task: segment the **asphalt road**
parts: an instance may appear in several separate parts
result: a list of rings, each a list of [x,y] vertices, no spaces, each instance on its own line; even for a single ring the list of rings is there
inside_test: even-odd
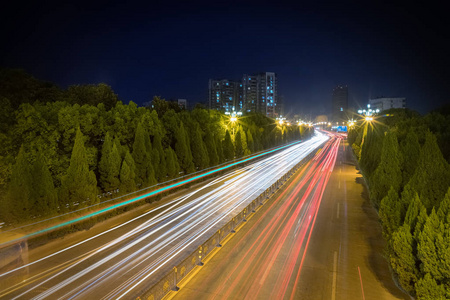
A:
[[[389,270],[388,265],[383,255],[385,243],[381,233],[381,229],[376,211],[370,204],[362,175],[358,172],[348,144],[344,141],[341,145],[335,167],[327,186],[315,229],[312,235],[309,249],[305,259],[301,283],[296,293],[297,299],[410,299],[394,283]]]
[[[195,271],[195,275],[179,284],[180,290],[171,293],[170,298],[183,299],[409,299],[395,285],[391,277],[387,263],[382,256],[384,244],[376,212],[369,203],[362,179],[355,166],[350,152],[344,141],[339,147],[339,152],[331,147],[325,150],[329,153],[317,161],[323,162],[335,150],[337,155],[333,170],[327,183],[326,167],[319,163],[314,166],[314,161],[297,172],[283,189],[278,191],[232,238],[228,240],[216,254],[208,259],[206,264]],[[308,179],[309,170],[315,175]],[[323,192],[322,198],[318,199],[319,192]]]
[[[186,192],[149,206],[147,210],[118,217],[88,231],[69,236],[33,250],[29,252],[29,276],[22,282],[14,286],[0,285],[0,298],[9,299],[53,299],[57,298],[72,299],[132,299],[139,295],[191,253],[204,241],[226,223],[273,183],[309,153],[316,150],[327,138],[318,137],[286,149],[259,161],[245,166]],[[4,274],[0,274],[0,282]]]

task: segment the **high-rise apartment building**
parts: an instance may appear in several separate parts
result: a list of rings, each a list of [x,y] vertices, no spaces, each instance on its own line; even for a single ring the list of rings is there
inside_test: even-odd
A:
[[[346,86],[337,86],[333,89],[332,100],[332,116],[331,118],[332,122],[344,122],[348,121],[347,115],[348,105],[348,87]]]
[[[220,80],[209,79],[209,108],[220,110],[225,112],[233,110],[244,112],[260,112],[269,117],[275,118],[280,115],[281,109],[278,97],[278,84],[277,75],[272,72],[264,72],[252,75],[244,74],[241,82],[230,81],[226,79]]]
[[[275,73],[271,72],[265,72],[257,75],[257,106],[256,110],[264,114],[269,117],[275,118],[279,113],[277,106],[277,101],[278,99],[277,94],[278,86],[277,77]]]
[[[239,110],[243,107],[242,84],[235,81],[226,80],[228,79],[217,80],[209,79],[209,108],[219,110],[226,112],[230,112],[235,109]]]
[[[256,112],[258,109],[258,76],[252,75],[244,74],[242,79],[243,91],[243,111],[248,112]]]

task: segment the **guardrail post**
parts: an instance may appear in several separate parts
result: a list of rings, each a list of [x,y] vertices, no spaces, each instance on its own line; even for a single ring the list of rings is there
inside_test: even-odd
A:
[[[246,208],[244,208],[243,213],[243,220],[241,221],[246,222],[247,221],[246,218]]]
[[[202,257],[202,246],[199,246],[198,255],[199,253],[198,257],[198,261],[197,265],[202,266],[203,266]]]
[[[252,212],[255,213],[256,209],[256,200],[252,201]]]
[[[233,216],[231,223],[231,233],[235,233],[237,231],[234,230],[235,226],[235,219]]]
[[[219,228],[218,233],[218,241],[216,245],[216,247],[222,247],[221,243],[220,245],[221,239],[221,231]]]
[[[178,291],[179,289],[179,287],[177,285],[177,267],[174,267],[174,285],[172,289],[174,291]]]

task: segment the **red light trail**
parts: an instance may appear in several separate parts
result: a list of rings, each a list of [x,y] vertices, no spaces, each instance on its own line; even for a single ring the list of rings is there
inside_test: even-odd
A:
[[[236,245],[234,249],[239,249],[242,243],[248,239],[261,224],[269,212],[273,209],[277,209],[275,215],[269,222],[246,251],[238,254],[239,258],[220,285],[213,292],[213,299],[217,298],[226,299],[236,295],[249,299],[256,299],[261,298],[261,291],[265,290],[264,295],[268,295],[267,290],[270,285],[270,299],[282,299],[287,296],[293,299],[299,282],[304,260],[320,206],[323,194],[335,164],[341,137],[333,134],[331,140],[316,154],[315,158],[298,173],[288,186],[278,197]],[[213,278],[222,269],[219,265],[210,277]],[[226,264],[229,259],[225,258],[221,264]],[[234,251],[228,255],[235,255]]]

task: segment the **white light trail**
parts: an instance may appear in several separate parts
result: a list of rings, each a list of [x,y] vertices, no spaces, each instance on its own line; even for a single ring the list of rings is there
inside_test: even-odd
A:
[[[30,263],[22,267],[30,267],[64,254],[70,250],[79,249],[87,244],[95,245],[95,239],[112,232],[141,218],[148,217],[151,213],[155,215],[121,236],[101,246],[91,246],[89,251],[83,250],[77,253],[76,257],[70,257],[71,265],[66,262],[48,267],[59,271],[53,272],[44,271],[33,276],[28,285],[13,287],[20,288],[20,294],[14,296],[15,298],[36,295],[35,299],[42,299],[50,296],[67,299],[92,297],[110,299],[120,299],[132,293],[134,289],[139,288],[156,272],[168,270],[182,260],[204,241],[283,175],[304,158],[314,151],[329,138],[325,134],[317,133],[310,140],[294,145],[266,158],[248,165],[218,178],[185,196],[173,200],[133,219],[64,249]],[[15,272],[19,268],[0,275],[0,277]],[[39,288],[45,285],[47,289],[43,292]]]

